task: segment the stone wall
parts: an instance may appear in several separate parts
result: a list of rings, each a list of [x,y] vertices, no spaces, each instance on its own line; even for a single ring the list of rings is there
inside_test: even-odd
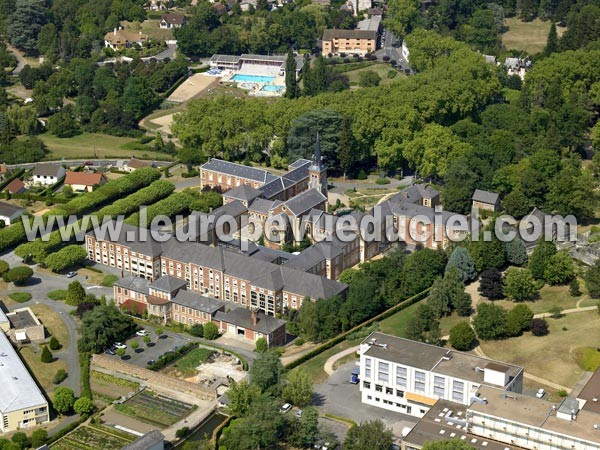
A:
[[[156,386],[189,394],[201,399],[208,400],[216,400],[217,394],[215,389],[203,386],[176,378],[122,361],[117,358],[101,354],[92,356],[92,369],[103,369],[106,371],[120,373],[140,380],[151,387]]]

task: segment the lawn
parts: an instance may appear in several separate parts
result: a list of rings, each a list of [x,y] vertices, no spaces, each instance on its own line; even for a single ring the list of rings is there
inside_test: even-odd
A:
[[[59,289],[55,290],[52,290],[47,293],[47,297],[52,300],[59,301],[66,300],[67,290]]]
[[[129,137],[120,137],[101,134],[89,133],[85,133],[69,138],[59,138],[49,133],[45,133],[38,136],[47,146],[50,152],[45,159],[54,160],[63,158],[70,159],[75,159],[120,158],[129,158],[133,156],[140,157],[154,158],[162,160],[168,160],[173,159],[168,155],[161,153],[152,151],[150,147],[145,151],[128,149],[123,146],[136,140]]]
[[[201,364],[208,360],[215,352],[212,350],[204,348],[196,348],[188,353],[171,365],[167,367],[164,371],[169,371],[175,369],[184,377],[190,377],[197,374],[196,368]]]
[[[409,321],[415,316],[416,310],[419,303],[412,305],[381,321],[379,325],[379,329],[381,332],[401,337],[405,337],[405,331]]]
[[[101,286],[108,287],[113,287],[114,283],[119,280],[119,277],[115,275],[110,274],[104,276],[101,283],[100,282]]]
[[[392,68],[389,64],[381,63],[377,63],[367,67],[361,68],[343,73],[349,78],[349,80],[352,86],[359,86],[360,74],[364,72],[372,71],[378,74],[381,79],[380,84],[381,85],[389,84],[400,79],[406,76]],[[392,71],[397,73],[393,78],[389,78],[389,73]]]
[[[19,350],[21,356],[29,367],[30,371],[37,381],[39,385],[46,390],[53,388],[53,379],[56,373],[60,369],[67,370],[67,366],[65,362],[56,358],[50,363],[42,363],[40,359],[41,351],[36,353],[29,347],[24,347]]]
[[[531,55],[542,51],[545,47],[551,24],[551,21],[543,21],[538,18],[530,22],[524,22],[514,17],[505,19],[505,24],[508,30],[502,35],[502,42],[507,49],[523,50]],[[557,27],[557,32],[560,37],[565,29],[561,27]]]
[[[330,349],[327,350],[300,365],[296,368],[291,370],[303,370],[309,373],[314,384],[321,384],[329,377],[323,369],[324,364],[329,357],[351,347],[358,345],[364,338],[360,338],[351,341],[345,340]]]
[[[139,384],[134,382],[103,373],[92,370],[90,373],[90,383],[95,396],[109,403],[133,392],[139,388]]]
[[[548,319],[550,334],[544,337],[535,337],[530,333],[526,333],[522,336],[499,341],[488,341],[482,343],[482,350],[491,358],[519,365],[524,366],[526,371],[532,374],[568,387],[573,387],[577,382],[583,371],[578,363],[581,347],[598,348],[598,330],[600,326],[600,315],[587,313],[577,313],[563,316],[559,319]]]
[[[7,295],[12,300],[18,303],[23,303],[27,302],[31,300],[32,296],[30,293],[26,292],[14,292]]]
[[[41,304],[31,305],[31,309],[38,318],[40,320],[51,335],[55,336],[63,347],[67,347],[69,343],[69,335],[63,320],[58,313],[56,313],[53,309],[46,305]]]
[[[596,347],[580,347],[575,349],[573,353],[576,361],[581,368],[588,371],[594,371],[600,367],[600,350]]]
[[[449,335],[450,329],[460,322],[463,321],[469,321],[468,317],[460,317],[457,313],[453,313],[451,316],[445,317],[440,320],[440,327],[441,335],[444,336]]]

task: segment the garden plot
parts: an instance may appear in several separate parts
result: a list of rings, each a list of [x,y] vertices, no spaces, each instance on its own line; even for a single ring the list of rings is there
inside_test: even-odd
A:
[[[83,425],[56,442],[49,447],[54,450],[112,450],[120,448],[127,445],[137,439],[137,436],[118,430],[113,429],[105,426],[94,424]]]
[[[138,383],[133,382],[107,374],[100,372],[92,371],[90,376],[91,386],[93,391],[97,397],[107,402],[111,402],[136,391],[139,387]]]
[[[191,404],[183,402],[146,390],[134,396],[122,404],[115,405],[115,410],[123,414],[127,415],[143,422],[151,424],[161,428],[166,428],[186,417],[197,407]]]

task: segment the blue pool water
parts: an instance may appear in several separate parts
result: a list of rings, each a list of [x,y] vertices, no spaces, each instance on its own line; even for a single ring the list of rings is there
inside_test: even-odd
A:
[[[235,74],[231,79],[232,81],[241,82],[264,83],[269,83],[273,81],[276,77],[264,76],[253,75],[239,74]]]
[[[280,86],[267,84],[261,88],[261,91],[272,92],[280,92],[284,90],[284,86]]]

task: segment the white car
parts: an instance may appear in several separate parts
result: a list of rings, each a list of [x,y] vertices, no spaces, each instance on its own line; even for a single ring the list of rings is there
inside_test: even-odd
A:
[[[292,406],[291,404],[287,403],[286,403],[281,407],[280,412],[285,414],[286,413],[290,410],[291,410]]]
[[[143,337],[148,336],[149,333],[145,330],[143,329],[136,332],[137,337],[138,336]]]
[[[536,397],[541,399],[542,398],[543,398],[545,394],[545,390],[542,388],[540,388],[536,393]]]
[[[125,349],[128,347],[125,344],[118,342],[117,341],[114,345],[115,348],[118,349]]]

